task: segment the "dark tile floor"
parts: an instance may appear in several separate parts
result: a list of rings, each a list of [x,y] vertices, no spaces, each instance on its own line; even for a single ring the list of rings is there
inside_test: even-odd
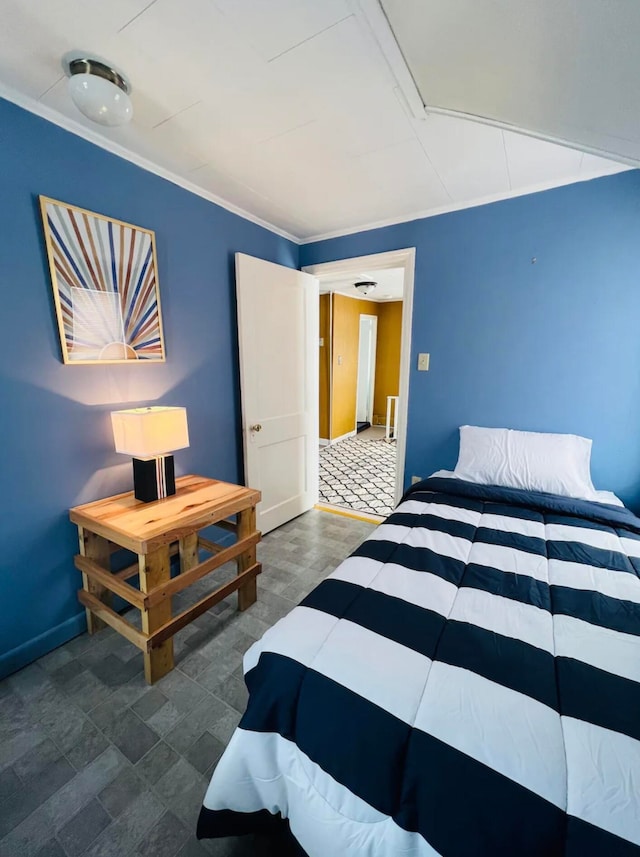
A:
[[[141,653],[109,628],[91,638],[85,633],[0,683],[0,857],[204,857],[209,854],[225,857],[284,857],[291,851],[289,843],[251,837],[197,842],[193,832],[210,775],[238,722],[247,699],[242,676],[242,654],[265,630],[289,611],[373,530],[373,525],[314,510],[267,535],[258,549],[263,566],[257,603],[240,615],[234,596],[211,609],[175,637],[176,669],[151,688],[144,682]],[[175,599],[177,610],[221,583],[235,569],[227,567]]]

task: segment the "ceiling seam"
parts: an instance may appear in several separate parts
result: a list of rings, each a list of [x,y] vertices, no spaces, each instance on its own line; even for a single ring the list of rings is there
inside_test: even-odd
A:
[[[418,142],[428,162],[432,168],[442,187],[448,199],[452,202],[454,201],[444,181],[432,161],[420,137],[417,133],[415,128],[412,123],[412,128],[415,138]]]
[[[276,55],[268,59],[266,63],[270,63],[314,39],[318,36],[330,30],[353,17],[354,15],[350,14],[331,24],[288,48]]]
[[[43,98],[62,81],[65,79],[64,74],[58,78],[38,96],[38,100]]]
[[[290,128],[289,128],[265,138],[258,140],[256,144],[261,145],[282,137],[313,124],[317,122],[317,119],[311,119]]]
[[[147,11],[147,10],[157,2],[157,0],[152,0],[148,4],[128,21],[119,29],[117,31],[118,35],[120,33]]]
[[[411,131],[411,135],[407,135],[407,137],[402,139],[387,143],[385,145],[360,151],[354,151],[352,150],[346,154],[351,160],[356,160],[380,153],[386,152],[394,148],[413,141],[414,137],[413,131]]]
[[[155,125],[152,126],[152,131],[159,127],[185,112],[195,106],[202,103],[202,99],[201,99],[189,105],[188,105],[162,120]]]

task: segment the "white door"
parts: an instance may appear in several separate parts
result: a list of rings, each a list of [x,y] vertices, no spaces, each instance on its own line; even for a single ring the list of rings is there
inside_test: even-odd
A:
[[[318,279],[308,274],[238,253],[236,257],[236,276],[245,475],[246,484],[262,491],[262,500],[257,509],[257,526],[264,534],[312,508],[318,497],[318,358],[319,294]]]
[[[375,371],[377,328],[377,317],[361,314],[359,322],[359,340],[358,363],[356,422],[373,422],[373,405],[375,378]]]

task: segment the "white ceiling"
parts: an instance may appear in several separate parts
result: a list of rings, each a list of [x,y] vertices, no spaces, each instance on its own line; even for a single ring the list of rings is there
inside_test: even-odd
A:
[[[440,114],[414,119],[360,8],[361,0],[105,0],[0,0],[0,94],[166,175],[204,195],[218,199],[301,240],[434,213],[618,171],[620,164],[492,127]],[[125,71],[133,83],[134,120],[122,129],[101,128],[83,118],[70,101],[60,65],[62,54],[79,48],[108,58]],[[430,43],[437,42],[438,56],[451,61],[437,73],[446,98],[464,93],[460,68],[469,69],[459,56],[474,39],[459,40],[448,31],[430,33]],[[421,9],[437,10],[438,26],[451,21],[450,6],[470,13],[464,29],[471,31],[472,9],[507,6],[505,2],[399,0],[385,4],[396,13],[407,3],[422,26]],[[540,6],[576,6],[579,0],[547,0]],[[470,89],[479,93],[490,75],[482,73]],[[502,65],[500,85],[506,92],[512,87]],[[509,6],[536,7],[527,0],[508,0]],[[594,9],[598,0],[580,0]]]
[[[383,270],[363,271],[348,277],[320,279],[320,293],[335,292],[356,298],[382,302],[403,300],[404,268],[392,268]],[[377,283],[377,287],[365,296],[358,292],[354,285],[355,282],[369,280]]]
[[[440,107],[491,119],[572,144],[578,148],[600,150],[640,164],[640,2],[634,0],[446,0],[380,0],[400,48],[427,107]]]

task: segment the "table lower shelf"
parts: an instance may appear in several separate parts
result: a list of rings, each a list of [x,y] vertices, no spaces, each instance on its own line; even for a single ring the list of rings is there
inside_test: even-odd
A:
[[[146,634],[138,629],[96,596],[83,589],[78,590],[78,599],[89,611],[123,636],[144,652],[151,652],[196,618],[232,593],[256,578],[261,571],[261,563],[257,562],[247,569],[162,625],[150,634]],[[145,609],[142,605],[140,609]]]
[[[238,512],[238,524],[223,520],[214,525],[237,532],[237,542],[229,547],[224,547],[198,535],[197,531],[187,533],[174,544],[166,544],[147,554],[139,554],[137,562],[118,572],[110,572],[110,556],[119,545],[79,526],[80,552],[74,560],[83,577],[83,589],[78,591],[78,599],[87,611],[88,633],[93,633],[105,625],[110,626],[144,653],[145,676],[150,685],[173,668],[173,635],[233,592],[238,591],[238,609],[242,611],[255,602],[257,595],[256,580],[262,565],[256,561],[256,548],[262,534],[255,530],[255,507]],[[237,575],[176,615],[172,615],[172,597],[232,560],[237,564]],[[113,609],[110,603],[113,593],[141,612],[141,630]],[[180,574],[171,578],[171,556],[180,556]],[[135,575],[139,576],[140,588],[133,587],[127,580]],[[213,555],[199,562],[200,549]]]

